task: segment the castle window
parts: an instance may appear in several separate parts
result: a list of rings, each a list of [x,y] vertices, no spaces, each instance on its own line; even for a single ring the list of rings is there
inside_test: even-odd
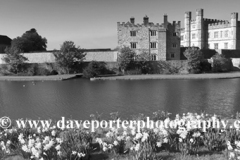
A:
[[[220,34],[220,38],[222,38],[222,35],[223,31],[221,31]]]
[[[174,37],[178,35],[177,34],[175,31],[173,34]]]
[[[171,53],[171,58],[174,58],[175,56],[175,54],[173,53]]]
[[[181,40],[184,40],[184,36],[181,36]]]
[[[176,48],[177,46],[176,42],[175,44],[174,42],[172,45],[173,48]]]
[[[228,37],[228,30],[226,30],[225,33],[225,37]]]
[[[136,48],[137,43],[135,42],[131,42],[130,44],[131,48]]]
[[[214,38],[218,38],[218,32],[214,32]]]
[[[136,31],[130,31],[130,36],[136,36]]]
[[[151,30],[150,33],[151,36],[156,36],[156,30]]]
[[[192,39],[195,39],[196,38],[196,34],[192,34]]]
[[[153,54],[151,56],[152,61],[156,61],[156,56],[157,55]]]
[[[151,42],[150,45],[151,48],[156,48],[156,42]]]
[[[228,49],[228,43],[224,43],[224,49]]]
[[[195,27],[195,25],[192,25],[193,30]]]
[[[218,49],[218,43],[214,43],[214,49]]]

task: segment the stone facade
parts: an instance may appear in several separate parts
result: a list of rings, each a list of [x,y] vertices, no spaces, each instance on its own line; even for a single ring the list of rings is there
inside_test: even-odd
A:
[[[167,21],[167,15],[164,15],[164,21],[162,24],[149,22],[149,19],[146,15],[143,19],[143,24],[135,24],[135,19],[130,17],[130,22],[124,23],[117,22],[118,42],[118,47],[121,48],[125,46],[133,49],[138,54],[144,51],[150,54],[153,60],[176,60],[180,59],[180,20],[177,24],[174,20],[172,24]]]
[[[200,9],[196,10],[196,18],[194,21],[192,18],[191,12],[185,12],[184,27],[186,27],[181,29],[181,46],[187,47],[192,46],[198,47],[201,49],[240,49],[240,21],[238,21],[238,13],[231,13],[231,16],[230,21],[204,18],[204,13],[203,9]]]

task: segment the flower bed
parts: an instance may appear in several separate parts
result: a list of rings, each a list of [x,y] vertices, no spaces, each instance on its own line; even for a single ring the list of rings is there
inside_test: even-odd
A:
[[[176,122],[185,122],[173,127],[163,127],[153,128],[149,127],[141,128],[140,132],[138,132],[137,127],[126,127],[126,128],[114,126],[111,128],[99,128],[94,132],[92,132],[88,129],[81,128],[75,129],[42,128],[30,129],[31,128],[18,129],[12,126],[10,129],[1,130],[0,135],[0,158],[15,155],[21,156],[26,159],[55,160],[73,160],[106,159],[108,158],[125,160],[123,159],[140,160],[154,160],[168,158],[172,155],[176,158],[181,159],[194,159],[194,157],[205,159],[204,157],[213,155],[216,159],[240,159],[240,138],[239,129],[235,128],[227,127],[223,129],[223,125],[218,128],[208,128],[205,130],[202,128],[197,128],[191,122],[191,125],[186,125],[189,121],[197,123],[198,120],[203,120],[213,122],[212,120],[223,120],[220,116],[204,114],[196,114],[190,113],[181,115],[176,115],[175,118],[170,119],[168,113],[157,111],[159,112],[154,112],[151,118],[154,122],[161,120],[167,124],[174,120]],[[146,116],[140,114],[132,118],[132,120],[140,120],[147,121]],[[112,120],[116,120],[120,118],[117,113],[113,113],[111,117]],[[95,115],[91,115],[92,119],[98,119]],[[238,119],[238,115],[235,119]]]

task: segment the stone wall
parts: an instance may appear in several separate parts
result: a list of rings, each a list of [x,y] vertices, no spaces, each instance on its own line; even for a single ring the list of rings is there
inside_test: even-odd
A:
[[[240,58],[232,58],[232,60],[233,66],[240,69]]]
[[[87,52],[85,61],[94,61],[92,60],[97,61],[112,62],[116,62],[117,60],[118,55],[118,51],[106,51],[104,52]]]
[[[105,51],[99,52],[95,51],[97,52],[87,52],[86,54],[86,58],[85,60],[86,62],[91,61],[98,61],[111,62],[115,62],[117,61],[117,57],[118,53],[117,51]],[[24,53],[23,55],[28,58],[27,64],[28,63],[53,63],[55,62],[55,58],[52,52],[42,52],[38,53]],[[0,64],[4,64],[5,63],[2,59],[5,55],[6,54],[0,54]]]

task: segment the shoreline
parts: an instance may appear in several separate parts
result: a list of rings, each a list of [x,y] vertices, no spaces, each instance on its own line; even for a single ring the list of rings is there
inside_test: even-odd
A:
[[[184,74],[166,75],[158,74],[140,75],[128,75],[120,76],[102,77],[98,77],[90,78],[90,81],[103,80],[155,80],[153,79],[164,80],[168,79],[171,80],[175,79],[177,80],[194,79],[225,79],[240,78],[240,72],[230,72],[228,73],[212,73],[194,74]]]
[[[235,71],[237,72],[221,73],[213,73],[193,74],[168,74],[170,75],[165,74],[165,75],[161,74],[131,75],[127,75],[119,76],[113,75],[115,76],[110,76],[98,77],[90,78],[90,81],[105,80],[168,80],[177,80],[196,79],[227,79],[240,78],[240,71]],[[39,76],[0,76],[0,81],[61,81],[79,78],[82,77],[82,74],[69,74],[67,75],[59,75]]]
[[[0,76],[0,81],[61,81],[73,79],[78,78],[82,76],[82,74],[70,74],[66,75],[57,75],[41,76]]]

